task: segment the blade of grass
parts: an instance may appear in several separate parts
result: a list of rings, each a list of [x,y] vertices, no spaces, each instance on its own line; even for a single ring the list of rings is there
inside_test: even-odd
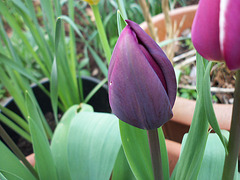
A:
[[[39,82],[36,78],[25,69],[21,67],[19,67],[18,63],[15,62],[10,60],[9,58],[4,55],[0,53],[0,62],[4,63],[5,65],[10,67],[30,80],[38,85],[41,89],[45,93],[49,96],[49,93],[47,89],[40,83]]]
[[[45,66],[42,61],[34,50],[30,43],[29,42],[25,35],[22,31],[21,27],[18,26],[18,24],[12,15],[6,10],[8,9],[0,0],[0,10],[1,14],[3,14],[5,19],[15,32],[16,32],[23,42],[27,50],[29,50],[29,54],[30,53],[32,54],[34,58],[40,66],[44,73],[47,74],[48,74],[48,72]],[[2,25],[2,21],[0,17],[0,22],[1,27],[0,28],[1,30],[4,29]]]
[[[123,17],[123,19],[128,19],[128,18],[125,7],[124,0],[117,0],[118,4],[118,7]]]
[[[32,166],[26,159],[24,155],[14,142],[6,132],[0,124],[0,134],[1,136],[7,144],[11,149],[24,164],[33,175],[37,178],[38,176],[35,170]]]
[[[5,116],[1,114],[0,115],[0,121],[16,132],[18,134],[28,141],[29,142],[31,142],[31,136],[25,131],[18,126]]]
[[[28,123],[18,115],[14,112],[9,109],[6,108],[1,105],[0,106],[0,110],[6,115],[13,120],[21,127],[27,132],[29,133],[29,130]]]

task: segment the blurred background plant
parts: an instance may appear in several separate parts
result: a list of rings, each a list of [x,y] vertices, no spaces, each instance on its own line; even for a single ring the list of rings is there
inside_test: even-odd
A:
[[[54,21],[54,16],[60,15],[62,14],[68,16],[74,23],[92,48],[89,51],[88,45],[84,44],[83,39],[77,35],[74,41],[76,41],[76,51],[74,56],[69,59],[76,58],[76,68],[78,72],[81,70],[81,74],[89,76],[94,76],[102,79],[104,76],[104,64],[100,62],[104,57],[103,49],[98,36],[98,33],[95,27],[95,21],[93,13],[87,2],[77,0],[72,2],[74,8],[69,9],[69,2],[65,0],[59,2],[58,12],[54,10],[53,6],[49,6],[48,10],[51,12],[51,18],[45,15],[44,4],[43,6],[39,0],[34,2],[33,6],[35,11],[30,13],[36,14],[32,17],[28,17],[30,20],[36,19],[34,20],[38,25],[38,32],[41,28],[43,38],[49,38],[48,43],[52,43],[53,37],[47,37],[50,35],[47,31],[55,26],[50,23],[46,26],[48,20]],[[9,21],[6,17],[3,16],[3,27],[9,36],[14,47],[18,47],[17,50],[22,59],[24,66],[30,69],[33,76],[41,80],[44,76],[49,78],[50,66],[49,64],[47,72],[42,70],[45,69],[37,62],[36,53],[29,51],[25,43],[27,40],[30,47],[34,47],[47,63],[46,51],[42,56],[43,50],[41,46],[44,44],[38,44],[31,28],[31,25],[23,19],[30,15],[26,13],[28,6],[23,4],[27,1],[2,1],[8,9],[8,14],[14,17],[14,22]],[[116,12],[118,8],[118,1],[112,0],[108,1],[104,0],[99,1],[99,9],[110,45],[112,50],[118,38]],[[127,10],[127,14],[128,18],[138,23],[144,22],[144,18],[141,7],[138,1],[134,0],[124,1],[124,4]],[[149,7],[149,11],[152,17],[162,12],[162,6],[160,1],[154,0],[145,1]],[[65,39],[66,47],[71,47],[75,43],[70,43],[73,41],[72,37],[73,33],[69,24],[65,24],[65,32],[66,34]],[[185,6],[191,3],[191,2],[184,0],[170,0],[169,3],[170,10],[176,7]],[[13,27],[12,23],[15,23],[20,29],[24,30],[25,40],[19,38],[19,34]],[[9,55],[9,51],[6,49],[6,45],[2,48],[5,49],[4,54]],[[68,56],[70,56],[71,52],[68,52]],[[102,65],[102,69],[98,67]],[[73,52],[74,46],[71,51]],[[54,50],[50,48],[49,49]]]

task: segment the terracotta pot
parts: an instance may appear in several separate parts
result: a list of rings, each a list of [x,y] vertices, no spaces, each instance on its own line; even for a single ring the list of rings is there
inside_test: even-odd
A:
[[[173,116],[172,120],[166,123],[163,127],[163,128],[166,138],[181,143],[184,134],[187,133],[190,127],[192,120],[194,112],[196,101],[192,100],[185,99],[180,97],[177,97],[175,104],[173,108]],[[221,129],[230,130],[231,119],[232,111],[232,105],[228,104],[213,104],[213,106],[219,125]]]
[[[169,167],[170,175],[171,175],[179,158],[181,150],[181,144],[170,140],[166,139],[166,144],[168,155]]]
[[[180,8],[175,9],[170,12],[170,16],[173,23],[176,22],[177,26],[177,30],[179,27],[179,25],[183,18],[185,18],[183,25],[181,26],[180,33],[186,29],[191,28],[194,17],[197,9],[197,5],[191,5],[193,6],[188,6]],[[160,14],[153,17],[152,20],[155,28],[157,28],[157,32],[159,40],[160,41],[166,40],[165,39],[166,35],[166,31],[164,15],[162,14]],[[149,34],[150,34],[146,22],[143,22],[140,26]]]
[[[34,168],[35,164],[35,154],[33,153],[31,154],[27,156],[26,155],[26,159]]]

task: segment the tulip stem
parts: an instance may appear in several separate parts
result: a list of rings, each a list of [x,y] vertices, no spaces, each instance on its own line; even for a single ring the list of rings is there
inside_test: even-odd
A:
[[[240,144],[240,110],[239,112],[240,104],[240,70],[238,70],[236,74],[236,79],[234,97],[234,102],[233,106],[232,119],[230,131],[230,135],[228,145],[228,154],[225,158],[225,162],[224,166],[223,175],[222,179],[225,180],[233,179],[236,168],[236,164],[237,162]]]
[[[157,180],[163,180],[163,173],[161,157],[159,141],[158,132],[157,128],[152,130],[147,130],[149,144],[151,157],[152,162],[152,166],[154,175],[154,179]]]
[[[108,62],[109,65],[111,57],[111,52],[109,44],[107,38],[104,27],[103,26],[103,25],[99,11],[98,5],[91,5],[91,7],[93,11],[94,15],[97,28],[99,34],[100,40],[102,44],[104,52]]]

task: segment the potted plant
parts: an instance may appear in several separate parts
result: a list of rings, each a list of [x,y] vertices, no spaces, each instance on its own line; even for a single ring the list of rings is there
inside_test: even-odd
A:
[[[125,21],[118,13],[119,38],[112,55],[108,73],[109,97],[110,106],[114,114],[93,112],[93,108],[89,105],[83,103],[71,106],[64,114],[60,122],[56,119],[57,126],[53,134],[49,133],[44,125],[45,119],[32,94],[26,91],[24,97],[27,121],[36,160],[35,169],[28,163],[0,125],[0,133],[17,157],[0,141],[0,148],[4,155],[0,157],[0,177],[4,179],[8,178],[37,179],[137,179],[170,179],[168,157],[164,134],[161,126],[170,120],[173,114],[172,110],[176,97],[177,84],[174,69],[170,61],[158,45],[142,30],[138,24],[129,20]],[[236,158],[228,158],[236,155],[236,151],[238,147],[238,126],[232,126],[229,134],[221,131],[214,113],[211,98],[209,77],[212,64],[197,53],[197,90],[198,96],[189,132],[183,139],[181,155],[171,177],[173,179],[192,179],[212,177],[222,178],[222,173],[224,178],[236,179],[238,175],[236,169]],[[240,96],[237,88],[236,91],[232,122],[236,124],[239,120],[238,104]],[[56,58],[53,62],[52,79],[50,86],[51,90],[56,90],[56,75]],[[98,16],[98,0],[89,2],[96,16]],[[52,91],[52,104],[57,104],[58,100]],[[209,123],[216,133],[208,133]],[[239,68],[239,63],[235,62],[231,68]],[[101,30],[102,26],[101,21],[97,28]],[[61,33],[56,29],[56,38]],[[237,82],[239,82],[240,76],[238,71]],[[227,166],[223,167],[225,157]],[[232,22],[232,17],[225,22]],[[212,151],[213,146],[219,151]],[[219,6],[219,2],[210,2],[215,4]],[[61,21],[57,20],[58,28]],[[102,41],[106,40],[103,33]],[[236,30],[232,33],[237,36]],[[108,50],[104,49],[107,56]],[[227,57],[226,62],[231,62]],[[57,45],[54,50],[57,52]],[[215,15],[219,13],[217,9]]]

